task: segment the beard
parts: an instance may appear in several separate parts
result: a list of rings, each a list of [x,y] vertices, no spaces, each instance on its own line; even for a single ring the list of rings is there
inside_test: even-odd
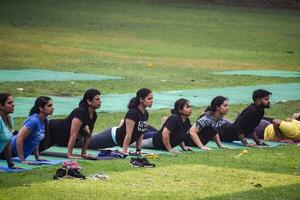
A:
[[[266,109],[270,108],[270,104],[264,105],[262,103],[261,107],[265,109],[268,108]]]

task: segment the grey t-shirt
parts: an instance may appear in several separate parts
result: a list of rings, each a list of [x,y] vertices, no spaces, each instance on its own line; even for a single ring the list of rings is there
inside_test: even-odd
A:
[[[226,122],[222,117],[218,119],[214,117],[210,111],[207,111],[209,112],[205,112],[202,116],[200,116],[196,122],[196,127],[200,129],[202,129],[206,127],[210,127],[213,128],[214,131],[218,132],[218,129]]]

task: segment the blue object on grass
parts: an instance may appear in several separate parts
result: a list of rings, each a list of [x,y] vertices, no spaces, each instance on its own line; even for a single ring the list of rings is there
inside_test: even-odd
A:
[[[30,169],[23,169],[25,168],[20,169],[16,169],[10,168],[6,166],[0,166],[0,171],[5,172],[22,172],[32,170]]]

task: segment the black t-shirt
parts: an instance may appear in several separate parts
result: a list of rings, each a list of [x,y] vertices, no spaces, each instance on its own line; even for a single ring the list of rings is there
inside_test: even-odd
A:
[[[96,123],[97,115],[95,111],[93,114],[92,120],[87,109],[82,107],[78,107],[71,112],[67,118],[63,119],[58,119],[50,120],[49,127],[49,134],[51,134],[55,139],[55,143],[60,146],[67,146],[70,135],[71,125],[72,121],[74,118],[78,118],[82,123],[82,124],[79,131],[78,140],[82,136],[86,135],[88,133],[84,130],[87,126],[90,131],[91,134],[93,132],[95,121]]]
[[[161,129],[153,136],[153,144],[155,148],[159,149],[166,150],[166,148],[163,142],[162,135],[163,129],[166,128],[170,131],[170,143],[172,148],[178,145],[185,140],[184,139],[184,138],[188,130],[190,129],[191,125],[189,118],[184,121],[186,122],[182,122],[181,116],[176,114],[174,114],[170,116],[163,125]]]
[[[235,130],[236,135],[239,135],[244,134],[244,136],[251,134],[258,125],[262,119],[264,115],[264,108],[260,107],[253,103],[243,110],[241,114],[238,116],[233,125]]]
[[[119,146],[123,146],[123,144],[126,134],[126,119],[129,119],[134,121],[135,123],[132,134],[130,144],[131,144],[137,141],[139,137],[141,137],[147,130],[148,117],[148,113],[146,109],[144,113],[137,108],[138,109],[131,109],[127,112],[123,123],[121,126],[122,127],[117,128],[116,133],[116,140]]]

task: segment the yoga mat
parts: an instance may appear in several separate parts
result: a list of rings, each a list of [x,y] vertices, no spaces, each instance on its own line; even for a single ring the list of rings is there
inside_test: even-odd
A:
[[[41,153],[41,155],[50,155],[57,156],[59,155],[66,156],[67,148],[65,147],[60,147],[54,146]],[[244,146],[243,146],[240,141],[235,141],[232,143],[226,142],[222,142],[223,145],[231,149],[238,149],[249,148]],[[142,149],[142,152],[149,154],[169,154],[168,151],[151,149]],[[265,148],[271,147],[275,147],[283,145],[287,145],[286,143],[282,143],[269,141],[265,141],[265,142],[270,145]],[[206,146],[212,148],[216,150],[216,149],[223,150],[218,148],[218,147],[214,141],[210,141]],[[92,156],[97,156],[99,152],[98,150],[89,150],[88,148],[87,153]],[[78,154],[79,156],[81,152],[81,148],[74,148],[73,150],[73,154]],[[193,151],[196,152],[205,152],[197,147],[192,147]],[[114,150],[118,150],[122,151],[122,147],[116,146],[108,149]],[[131,151],[135,152],[136,148],[134,147],[129,147],[127,151]],[[181,148],[182,147],[179,146],[175,147],[176,150],[181,151]],[[253,143],[251,139],[247,139],[249,143]],[[129,155],[127,158],[130,157]]]
[[[49,155],[53,153],[57,153],[57,155],[60,155],[66,157],[67,155],[67,147],[63,147],[53,146],[48,149],[40,153],[40,155]],[[97,150],[92,150],[88,149],[87,152],[88,155],[96,156],[97,155],[99,151]],[[76,155],[80,155],[81,153],[81,148],[73,148],[73,154]]]
[[[23,172],[31,170],[32,169],[12,169],[6,166],[0,166],[0,172]]]
[[[34,159],[26,159],[26,160],[31,162],[33,166],[34,165],[55,165],[59,164],[63,162],[62,160],[52,160],[42,161],[38,161]],[[18,157],[15,157],[11,159],[15,162],[13,163],[21,163]]]
[[[24,168],[26,171],[34,169],[34,168],[43,167],[57,165],[69,159],[64,159],[56,157],[41,156],[41,158],[47,159],[49,161],[36,161],[34,156],[32,155],[30,155],[26,160],[33,162],[36,165],[29,165],[21,163],[17,157],[15,158],[13,158],[14,164],[19,167]],[[7,164],[5,160],[0,160],[0,170],[1,172],[1,168],[3,172],[23,172],[20,170],[9,170],[11,169],[7,168]]]

